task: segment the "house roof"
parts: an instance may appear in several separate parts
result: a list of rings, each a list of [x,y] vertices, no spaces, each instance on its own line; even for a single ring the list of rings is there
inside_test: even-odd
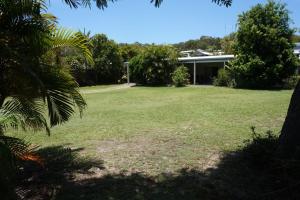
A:
[[[179,61],[183,63],[204,63],[221,62],[227,62],[235,57],[233,56],[235,55],[218,55],[216,56],[206,56],[190,57],[182,57],[178,58]]]
[[[212,56],[213,54],[209,52],[205,51],[201,49],[196,49],[198,50],[191,50],[181,51],[180,53],[186,56],[187,57],[203,56]]]

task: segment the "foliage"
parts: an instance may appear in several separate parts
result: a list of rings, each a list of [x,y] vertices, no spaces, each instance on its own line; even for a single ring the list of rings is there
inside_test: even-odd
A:
[[[221,47],[225,54],[234,54],[234,49],[233,49],[235,41],[235,38],[236,34],[234,33],[232,33],[228,35],[223,37],[221,40]]]
[[[16,178],[15,176],[17,168],[17,161],[21,160],[25,161],[33,161],[43,166],[43,161],[35,152],[35,148],[32,147],[27,143],[23,140],[17,138],[0,135],[0,164],[1,162],[0,169],[0,194],[3,199],[17,199],[14,189],[14,185],[16,184]]]
[[[232,87],[233,85],[233,81],[231,77],[229,72],[225,69],[219,69],[218,71],[217,78],[216,76],[213,80],[213,85],[218,86],[223,86]]]
[[[228,7],[232,5],[232,0],[212,0],[212,2],[214,2],[218,4],[219,5],[226,5],[224,6]]]
[[[240,15],[238,20],[239,28],[236,37],[236,42],[234,46],[236,57],[230,64],[230,70],[236,82],[238,87],[262,88],[273,87],[278,85],[282,85],[283,80],[294,74],[297,66],[298,60],[293,53],[293,46],[292,37],[294,30],[289,28],[290,20],[286,6],[283,4],[270,1],[265,5],[259,4],[251,9],[251,10]]]
[[[177,64],[177,53],[173,47],[169,46],[158,46],[152,45],[145,48],[145,50],[138,54],[138,55],[131,59],[129,64],[130,66],[132,80],[139,84],[152,85],[162,85],[171,83],[171,74],[174,70]]]
[[[235,39],[236,33],[232,33],[222,38],[217,37],[205,36],[200,37],[200,39],[193,40],[189,40],[185,42],[181,42],[173,45],[181,51],[185,50],[189,50],[202,49],[211,52],[215,52],[219,50],[221,50],[226,54],[232,54],[234,53],[234,49],[233,49],[235,41]]]
[[[78,6],[91,7],[91,0],[63,0],[72,8],[77,8]],[[98,8],[103,9],[107,7],[108,6],[108,2],[113,2],[117,0],[94,0]],[[232,0],[213,0],[211,1],[219,5],[225,5],[226,7],[231,6],[232,2]],[[151,3],[154,3],[155,6],[158,7],[160,6],[163,1],[164,0],[150,0]]]
[[[121,78],[123,74],[123,62],[118,46],[114,41],[110,40],[103,34],[98,34],[94,36],[93,36],[92,40],[93,48],[93,56],[95,64],[94,67],[96,75],[96,83],[117,83]]]
[[[292,76],[288,78],[283,80],[283,88],[286,89],[293,89],[295,88],[297,84],[300,79],[300,77],[297,75],[293,75],[295,76]]]
[[[10,173],[14,168],[13,163],[16,158],[33,160],[38,161],[38,158],[31,154],[31,150],[28,145],[22,140],[5,136],[7,133],[8,128],[21,128],[26,131],[28,129],[36,131],[44,128],[49,135],[49,127],[64,123],[73,115],[76,109],[82,112],[86,105],[84,100],[77,90],[78,86],[76,82],[67,69],[63,67],[62,52],[67,47],[76,49],[91,63],[93,62],[89,48],[89,43],[83,35],[69,30],[56,27],[55,17],[49,14],[43,12],[47,10],[45,2],[40,0],[1,0],[0,3],[0,106],[0,142],[1,154],[0,158],[1,166],[1,185],[7,185],[8,189],[13,188]],[[48,111],[49,120],[46,119],[46,112]]]
[[[292,36],[292,41],[295,43],[300,43],[300,35],[296,35],[296,34]]]
[[[176,48],[182,51],[183,50],[191,50],[201,49],[209,51],[221,50],[221,38],[208,36],[203,36],[199,38],[201,39],[192,40],[188,40],[188,41],[175,44],[174,45]]]
[[[128,62],[131,59],[136,56],[143,51],[145,46],[139,43],[130,44],[126,44],[120,43],[122,44],[119,44],[120,53],[124,62]]]
[[[271,132],[273,131],[268,131],[264,134],[259,133],[255,130],[256,128],[255,127],[251,127],[252,134],[252,138],[244,141],[244,146],[248,147],[246,148],[243,147],[244,151],[243,155],[247,158],[248,162],[257,166],[261,166],[261,167],[265,164],[270,161],[270,159],[276,150],[276,148],[278,144],[278,136],[273,133]]]
[[[185,86],[189,84],[189,81],[190,75],[188,71],[188,68],[182,65],[182,66],[177,67],[173,73],[172,74],[172,79],[173,83],[176,87],[180,87]]]
[[[60,52],[65,47],[72,47],[77,49],[89,60],[91,60],[91,54],[88,50],[88,41],[81,35],[67,30],[55,28],[54,16],[41,13],[42,7],[41,1],[23,1],[19,0],[12,4],[10,0],[1,0],[1,6],[0,31],[1,47],[0,62],[1,66],[0,77],[0,108],[5,101],[12,103],[23,102],[21,105],[26,107],[27,113],[20,109],[20,114],[34,113],[40,116],[44,116],[44,112],[40,107],[47,107],[50,120],[50,127],[67,121],[73,114],[76,106],[81,111],[85,106],[85,102],[77,90],[78,86],[74,79],[62,65],[60,58]],[[41,127],[45,127],[44,123],[38,123]],[[46,120],[39,120],[41,122]]]

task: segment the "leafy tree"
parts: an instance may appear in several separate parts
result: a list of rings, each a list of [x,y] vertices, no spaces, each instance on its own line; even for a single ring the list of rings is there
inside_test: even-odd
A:
[[[131,76],[134,81],[140,84],[153,85],[160,85],[167,84],[171,83],[171,74],[174,70],[177,64],[177,53],[173,47],[169,46],[158,46],[152,45],[145,48],[145,50],[138,54],[138,55],[131,59],[129,64],[131,72]]]
[[[77,53],[77,51],[75,51],[71,54],[66,56],[65,61],[66,59],[66,66],[69,66],[70,70],[70,72],[75,79],[79,86],[87,86],[96,85],[96,81],[95,70],[93,65],[89,65],[84,58],[84,57]]]
[[[109,40],[104,34],[98,34],[92,37],[93,51],[93,56],[95,63],[94,68],[96,72],[97,77],[96,78],[96,83],[116,83],[121,79],[123,72],[123,62],[118,46],[113,40]]]
[[[125,61],[125,62],[130,60],[131,59],[136,56],[143,51],[144,47],[143,45],[139,43],[129,44],[125,44],[121,43],[120,45],[119,43],[119,47],[120,51],[123,61]]]
[[[293,29],[289,28],[290,20],[286,6],[283,4],[270,1],[265,5],[259,4],[251,9],[251,10],[240,15],[238,20],[239,28],[236,37],[236,42],[234,46],[236,57],[230,64],[230,70],[235,80],[238,87],[244,87],[259,88],[272,87],[283,84],[283,80],[294,74],[298,63],[298,59],[293,53],[293,45],[292,38],[294,31]]]

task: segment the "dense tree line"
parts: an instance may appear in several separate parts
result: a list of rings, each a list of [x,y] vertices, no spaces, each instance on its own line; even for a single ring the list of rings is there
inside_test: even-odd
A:
[[[159,47],[162,49],[167,49],[172,46],[173,51],[177,53],[182,50],[199,49],[203,49],[211,52],[224,49],[225,53],[232,53],[232,46],[234,42],[234,34],[224,37],[224,39],[206,36],[202,36],[199,40],[189,40],[189,41],[171,45],[162,45],[148,44],[134,43],[130,44],[124,43],[117,43],[103,34],[96,34],[90,38],[91,44],[90,49],[93,55],[94,65],[88,65],[82,57],[75,50],[67,51],[66,61],[69,65],[72,72],[77,81],[81,86],[90,85],[114,83],[121,83],[126,81],[126,71],[124,67],[124,62],[130,62],[132,58],[141,55],[154,46]],[[154,53],[162,53],[162,50]],[[181,56],[178,53],[177,56]]]
[[[211,51],[221,50],[221,41],[222,39],[218,37],[204,36],[203,36],[198,39],[193,40],[189,40],[185,42],[181,42],[173,45],[178,49],[181,50],[191,50],[200,49],[209,51],[213,52]]]
[[[122,83],[126,81],[126,70],[124,66],[124,62],[128,62],[136,56],[142,53],[151,46],[163,46],[165,45],[144,44],[138,43],[138,42],[130,44],[126,43],[118,43],[110,39],[105,34],[97,34],[91,37],[87,35],[90,39],[91,43],[90,49],[93,53],[93,59],[95,63],[94,65],[88,65],[81,55],[74,50],[67,50],[68,54],[67,55],[66,60],[69,65],[72,72],[80,86],[103,84]],[[201,39],[191,40],[171,45],[166,45],[175,47],[175,51],[202,49],[214,53],[216,53],[220,51],[225,54],[238,54],[235,47],[239,46],[238,33],[232,33],[222,38],[206,36],[199,37]],[[297,35],[292,35],[290,40],[294,43],[300,41],[300,37]]]

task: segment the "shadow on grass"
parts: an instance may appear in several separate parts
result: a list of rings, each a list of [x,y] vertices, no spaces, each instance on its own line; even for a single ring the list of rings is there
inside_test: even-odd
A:
[[[74,200],[79,199],[161,199],[167,200],[186,199],[208,200],[220,199],[224,200],[247,199],[300,199],[299,182],[300,175],[298,163],[286,166],[286,162],[276,160],[273,155],[277,142],[277,138],[270,135],[266,137],[256,137],[234,152],[225,153],[218,164],[213,168],[204,170],[192,169],[182,169],[176,173],[160,174],[156,176],[148,176],[144,174],[138,173],[131,174],[127,173],[109,174],[104,174],[100,176],[94,176],[97,172],[90,172],[91,167],[97,167],[100,171],[104,169],[101,161],[82,159],[78,156],[79,149],[69,150],[59,146],[42,149],[38,152],[45,157],[46,162],[44,169],[33,168],[31,165],[26,166],[22,173],[23,175],[19,184],[20,191],[31,190],[25,194],[27,199],[70,199]],[[75,172],[79,172],[92,175],[83,179],[77,180],[71,175]]]

